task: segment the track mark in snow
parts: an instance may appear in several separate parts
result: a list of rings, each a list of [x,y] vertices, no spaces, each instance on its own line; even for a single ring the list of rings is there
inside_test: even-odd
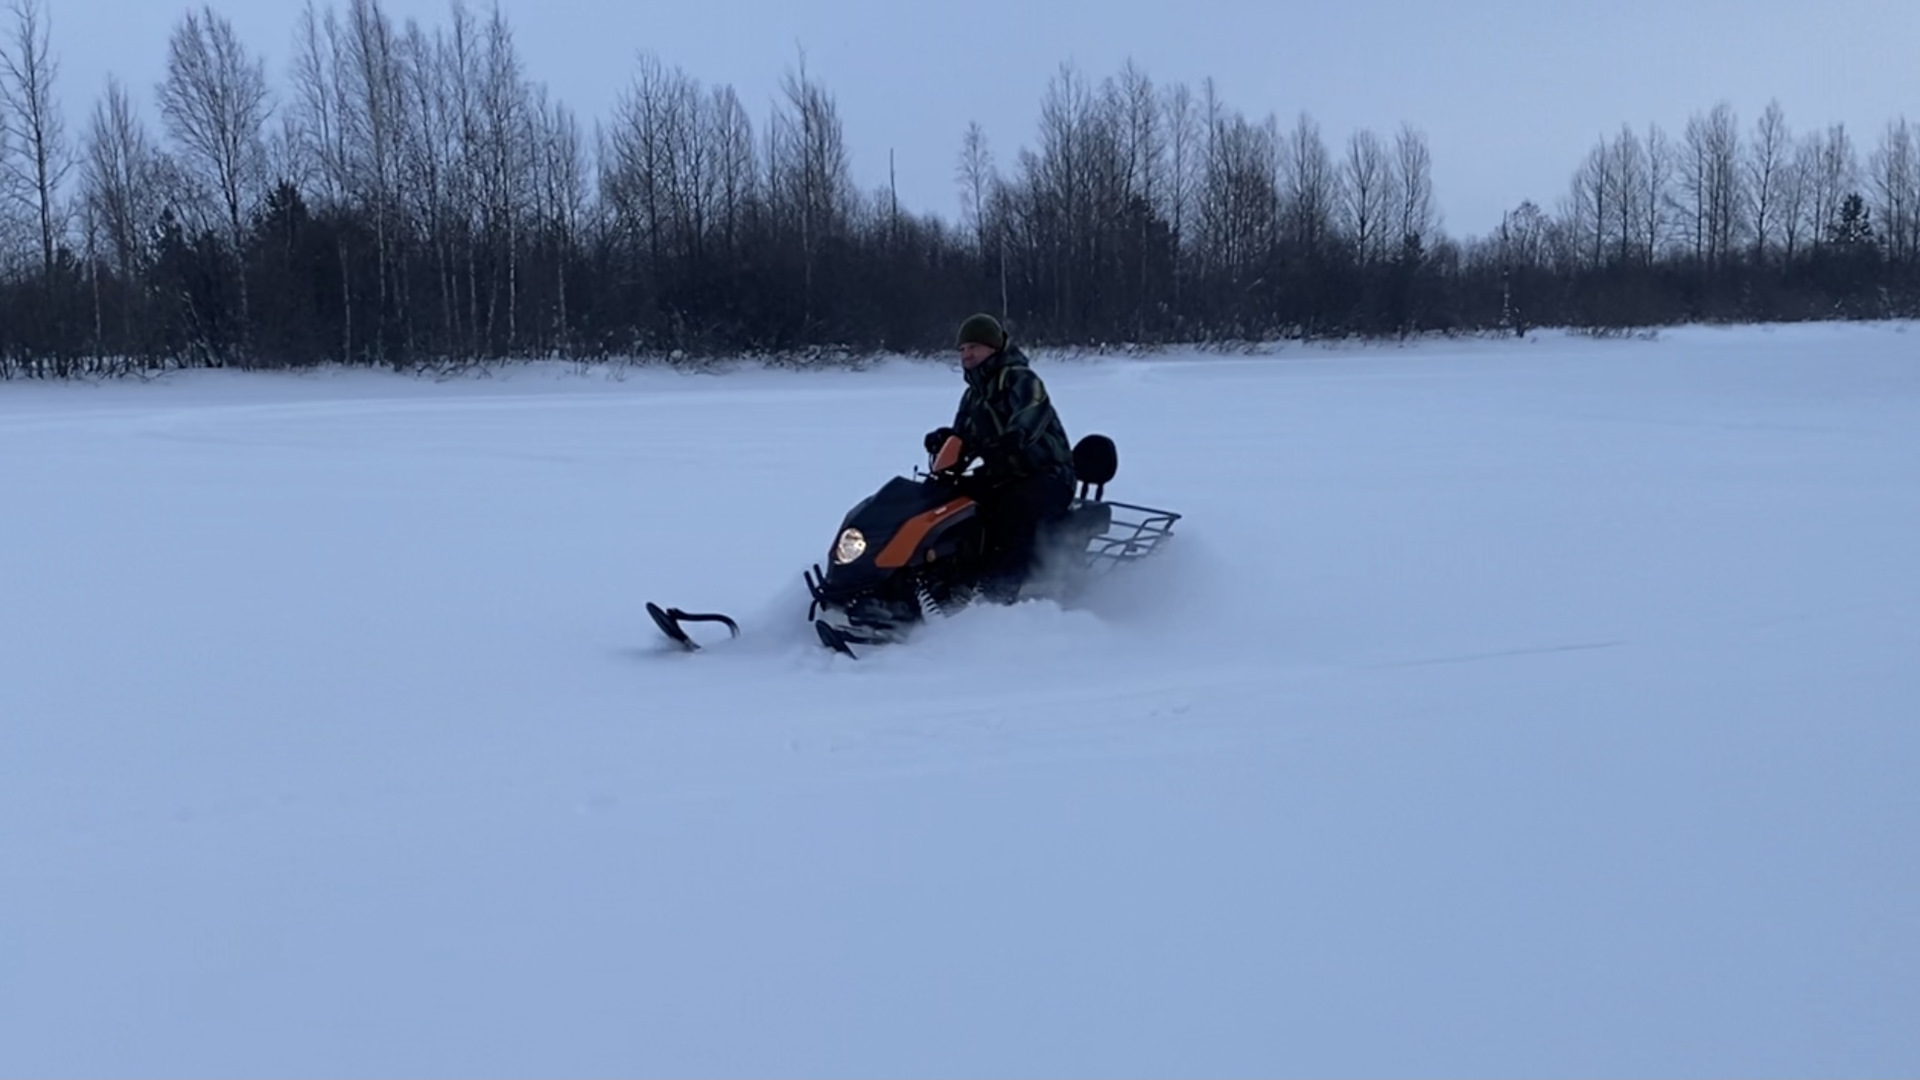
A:
[[[1527,647],[1366,665],[1368,670],[1388,669],[1478,662],[1488,660],[1614,648],[1628,644],[1623,640],[1603,641]]]

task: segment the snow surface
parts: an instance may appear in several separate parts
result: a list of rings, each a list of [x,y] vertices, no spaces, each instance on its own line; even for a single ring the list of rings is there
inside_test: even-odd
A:
[[[1111,496],[1183,511],[1180,545],[1078,611],[1041,603],[973,611],[855,663],[827,654],[806,632],[800,569],[822,558],[845,508],[918,458],[921,433],[951,417],[957,369],[905,361],[858,373],[615,374],[535,367],[440,382],[373,373],[199,374],[140,385],[0,385],[0,1066],[6,1075],[1914,1074],[1920,1060],[1920,333],[1899,325],[1672,331],[1651,342],[1567,338],[1039,362],[1073,435],[1105,430],[1122,453]],[[693,656],[665,650],[641,609],[647,599],[743,616],[747,636]]]

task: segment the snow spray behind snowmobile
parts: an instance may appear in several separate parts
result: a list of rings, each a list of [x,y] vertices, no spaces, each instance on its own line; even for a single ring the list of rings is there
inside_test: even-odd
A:
[[[823,645],[852,656],[852,645],[896,642],[927,618],[954,614],[977,598],[987,554],[977,503],[962,490],[961,478],[969,461],[958,437],[949,437],[932,457],[926,470],[892,478],[846,513],[829,547],[825,570],[817,563],[803,574],[811,598],[807,615]],[[1022,595],[1064,597],[1111,568],[1148,557],[1169,540],[1180,513],[1105,499],[1105,488],[1118,472],[1117,448],[1109,437],[1091,433],[1072,449],[1077,491],[1065,515],[1042,526],[1038,540],[1039,562]],[[685,624],[718,623],[738,637],[738,622],[722,614],[689,612],[648,603],[647,610],[662,633],[690,651],[699,648]]]

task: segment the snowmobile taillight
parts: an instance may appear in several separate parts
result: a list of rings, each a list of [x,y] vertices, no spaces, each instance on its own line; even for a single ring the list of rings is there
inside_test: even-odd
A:
[[[858,559],[866,551],[867,543],[861,531],[855,528],[847,528],[840,535],[834,549],[834,561],[838,564],[845,565]]]

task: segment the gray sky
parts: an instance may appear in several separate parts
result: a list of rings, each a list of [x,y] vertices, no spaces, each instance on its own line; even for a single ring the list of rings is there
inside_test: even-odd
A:
[[[532,79],[545,82],[584,122],[606,117],[643,49],[706,83],[732,83],[759,124],[803,45],[810,70],[835,94],[847,130],[856,181],[864,190],[886,183],[888,149],[895,151],[899,190],[906,206],[957,218],[953,164],[966,123],[981,122],[1003,167],[1030,144],[1047,80],[1068,61],[1097,83],[1131,57],[1159,84],[1213,77],[1226,103],[1256,120],[1273,111],[1287,125],[1303,110],[1314,116],[1335,153],[1357,127],[1389,134],[1404,120],[1428,133],[1437,195],[1450,235],[1486,234],[1523,197],[1553,209],[1581,158],[1600,136],[1654,122],[1678,137],[1689,114],[1728,101],[1746,132],[1769,99],[1777,96],[1795,133],[1845,121],[1864,157],[1892,119],[1920,122],[1920,2],[1905,0],[1739,3],[1728,0],[1620,0],[1560,4],[1514,0],[1332,0],[1312,6],[1238,0],[1068,2],[1064,0],[984,0],[937,9],[883,0],[727,0],[701,4],[624,0],[502,0]],[[152,88],[162,72],[167,34],[187,5],[146,0],[45,0],[74,134],[112,71],[128,82],[157,130]],[[283,89],[298,0],[215,0]],[[448,22],[445,0],[385,0],[390,16],[431,26]]]

